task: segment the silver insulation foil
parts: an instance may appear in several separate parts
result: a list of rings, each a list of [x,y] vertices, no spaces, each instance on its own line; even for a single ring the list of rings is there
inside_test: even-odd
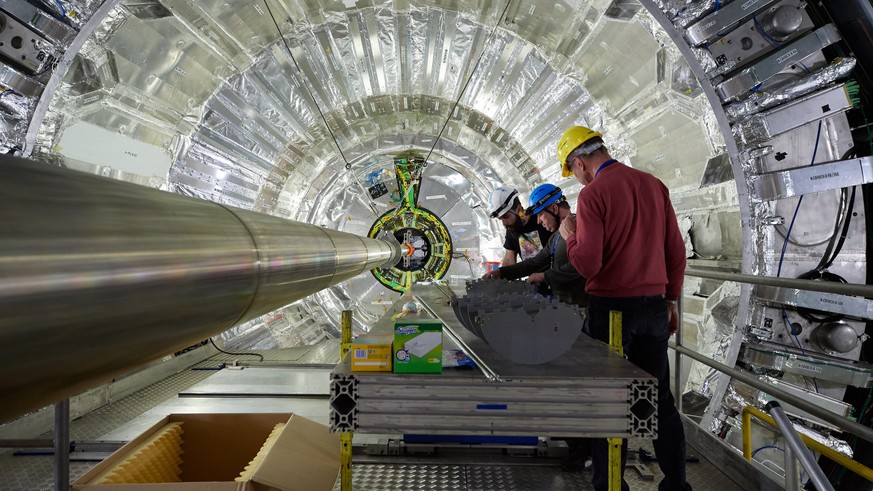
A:
[[[99,7],[103,4],[105,0],[58,0],[54,1],[48,0],[37,0],[46,10],[54,13],[57,18],[61,19],[69,25],[75,28],[79,28],[90,19]]]
[[[498,259],[502,252],[503,226],[488,217],[483,205],[494,186],[505,185],[517,188],[526,202],[530,189],[542,182],[561,180],[555,151],[558,138],[569,125],[580,124],[602,130],[614,156],[647,170],[677,159],[668,147],[649,150],[639,147],[664,142],[657,128],[681,123],[684,134],[699,135],[704,144],[683,143],[681,169],[666,168],[664,178],[679,175],[683,187],[699,182],[708,158],[723,146],[711,111],[683,69],[681,53],[645,11],[629,10],[625,19],[602,18],[601,5],[579,0],[550,8],[538,4],[512,10],[497,24],[504,4],[452,4],[450,9],[426,0],[409,2],[400,11],[394,1],[368,1],[347,9],[322,8],[294,2],[271,2],[293,60],[261,4],[246,2],[165,0],[159,3],[119,5],[103,20],[79,54],[89,78],[65,77],[39,129],[37,154],[49,155],[69,128],[81,121],[132,139],[166,154],[171,164],[165,176],[137,176],[106,167],[91,170],[234,206],[363,234],[392,204],[369,197],[367,190],[373,171],[391,183],[392,155],[413,149],[425,156],[434,148],[421,186],[434,196],[449,196],[457,205],[439,210],[460,251],[447,276],[454,282],[479,275],[482,261]],[[318,324],[333,325],[340,307],[353,299],[361,319],[373,319],[395,295],[364,275],[303,301],[310,316],[325,312]],[[590,49],[605,59],[628,53],[606,35],[614,29],[626,30],[648,50],[664,52],[659,67],[644,79],[632,72],[635,60],[618,67],[604,85],[604,73],[587,73]],[[266,319],[240,329],[239,335],[262,347],[269,335],[242,333],[246,329],[268,329]],[[424,199],[423,206],[441,208],[441,198]],[[601,82],[595,97],[585,84]]]
[[[770,130],[767,123],[768,119],[757,115],[753,115],[747,119],[732,126],[732,131],[737,143],[741,146],[748,146],[758,142],[762,142],[767,140],[771,137]]]
[[[725,407],[729,408],[737,417],[726,419],[739,430],[741,426],[741,417],[742,409],[747,406],[752,406],[761,409],[773,398],[766,394],[745,384],[734,380],[729,387],[724,400]],[[801,423],[795,418],[793,424],[794,430],[850,458],[854,455],[850,445],[844,440],[836,438],[827,431],[817,431],[809,426],[809,422]],[[715,432],[720,431],[721,423],[717,419],[711,429]],[[772,427],[772,434],[778,435],[778,429]]]
[[[724,362],[729,348],[729,342],[733,336],[736,324],[737,307],[740,296],[740,285],[732,282],[725,282],[706,298],[703,305],[696,310],[702,314],[702,320],[694,323],[697,325],[696,346],[685,340],[686,347],[691,347],[701,354],[720,362]],[[693,362],[686,384],[686,390],[691,390],[706,396],[711,396],[718,372],[701,363]],[[691,332],[684,336],[688,338]]]
[[[668,19],[673,19],[678,14],[686,9],[691,5],[700,0],[654,0],[654,4],[664,12]]]
[[[731,121],[735,122],[741,119],[792,100],[822,88],[849,75],[856,65],[856,59],[848,57],[839,59],[833,63],[795,81],[773,91],[769,91],[756,97],[752,97],[744,101],[725,106],[725,112]]]
[[[0,152],[7,153],[11,151],[23,153],[26,144],[24,136],[38,98],[25,96],[10,89],[0,92],[0,143]]]
[[[679,9],[671,20],[680,30],[686,28],[695,21],[703,17],[710,12],[715,10],[716,6],[727,2],[723,0],[698,0],[700,1],[686,2],[684,8]]]

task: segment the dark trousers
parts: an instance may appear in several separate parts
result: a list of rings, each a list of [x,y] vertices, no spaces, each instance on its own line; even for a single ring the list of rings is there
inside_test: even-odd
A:
[[[622,311],[622,340],[624,353],[631,362],[658,379],[658,438],[652,442],[659,465],[665,477],[659,484],[659,491],[686,491],[692,489],[685,481],[685,441],[684,430],[669,384],[669,367],[667,353],[667,343],[669,338],[667,306],[662,296],[610,298],[591,296],[589,302],[589,327],[592,338],[609,343],[609,312],[613,310]],[[592,456],[594,471],[592,482],[595,491],[606,491],[608,487],[608,449],[606,439],[595,439],[592,445]],[[622,489],[626,491],[630,488],[623,477],[627,453],[627,441],[623,439],[622,454]]]

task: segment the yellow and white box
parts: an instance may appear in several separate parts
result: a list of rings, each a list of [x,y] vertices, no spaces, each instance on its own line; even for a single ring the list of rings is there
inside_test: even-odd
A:
[[[368,334],[368,335],[357,337],[353,342],[351,348],[351,370],[354,372],[363,372],[367,371],[392,372],[393,346],[393,342],[394,338],[393,334]]]

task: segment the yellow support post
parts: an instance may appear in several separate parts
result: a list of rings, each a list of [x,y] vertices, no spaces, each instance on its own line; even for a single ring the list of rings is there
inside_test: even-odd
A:
[[[352,446],[353,432],[347,432],[340,435],[341,441],[341,467],[340,471],[341,491],[352,491]],[[341,360],[347,356],[350,350],[352,342],[352,310],[343,310],[341,316]]]
[[[340,434],[341,442],[341,468],[340,472],[341,478],[341,491],[352,491],[352,443],[353,433],[349,432]]]
[[[341,360],[347,356],[350,350],[352,342],[352,310],[343,310],[341,316]]]
[[[607,438],[608,448],[608,491],[620,491],[622,478],[621,460],[622,440],[621,438]]]
[[[608,487],[609,491],[621,491],[622,461],[621,457],[622,443],[622,438],[607,438],[608,450]],[[622,330],[622,312],[612,310],[609,314],[609,334],[610,346],[618,355],[623,355]]]
[[[622,311],[613,311],[610,311],[609,326],[610,324],[610,346],[614,351],[620,355],[623,355],[622,328]]]

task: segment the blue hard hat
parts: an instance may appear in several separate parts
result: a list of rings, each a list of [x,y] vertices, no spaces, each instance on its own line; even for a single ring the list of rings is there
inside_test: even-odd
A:
[[[538,213],[551,204],[565,200],[561,189],[557,186],[552,184],[546,183],[538,186],[531,192],[529,201],[531,204],[527,211],[530,216]]]

